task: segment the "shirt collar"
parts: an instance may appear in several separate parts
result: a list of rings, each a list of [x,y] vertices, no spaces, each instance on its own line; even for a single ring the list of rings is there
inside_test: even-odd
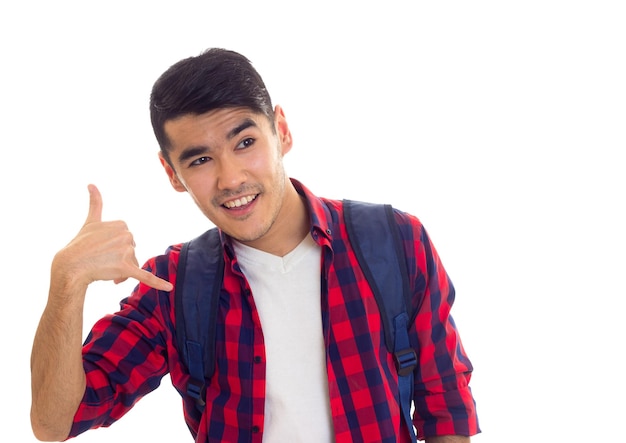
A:
[[[328,202],[316,196],[306,187],[302,183],[295,179],[290,179],[296,190],[304,199],[308,210],[311,228],[311,235],[318,244],[331,244],[333,231],[332,233],[331,225],[337,225],[336,220],[334,223],[332,214],[328,206]]]

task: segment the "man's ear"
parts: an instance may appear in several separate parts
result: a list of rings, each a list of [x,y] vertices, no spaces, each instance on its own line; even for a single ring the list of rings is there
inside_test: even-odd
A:
[[[172,186],[176,191],[181,192],[186,192],[187,190],[183,183],[179,179],[175,171],[164,157],[161,151],[158,154],[161,163],[167,175]]]
[[[293,141],[291,133],[285,116],[284,111],[280,105],[276,105],[274,113],[275,119],[275,124],[277,135],[281,144],[282,149],[281,151],[283,155],[290,151],[293,145]]]

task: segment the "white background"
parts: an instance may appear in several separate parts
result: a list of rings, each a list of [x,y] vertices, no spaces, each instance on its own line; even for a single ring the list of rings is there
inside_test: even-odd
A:
[[[265,79],[275,103],[284,106],[296,144],[286,158],[287,171],[321,196],[388,202],[419,216],[427,227],[458,292],[453,312],[475,370],[472,382],[483,433],[472,440],[478,443],[626,441],[622,423],[625,411],[623,310],[626,238],[624,149],[626,145],[626,13],[621,1],[497,1],[269,2],[207,1],[3,2],[0,8],[0,109],[3,302],[0,430],[3,441],[34,442],[29,425],[30,388],[29,359],[33,335],[47,296],[49,265],[54,253],[68,242],[82,225],[88,206],[87,183],[97,183],[104,197],[104,218],[125,220],[135,235],[139,262],[164,251],[169,244],[187,240],[209,227],[187,195],[173,192],[160,166],[148,116],[148,97],[153,81],[172,63],[214,45],[236,50],[249,57]],[[160,387],[113,427],[83,434],[75,442],[190,441],[179,402],[167,376]],[[87,297],[86,324],[118,306],[135,284],[94,284]]]

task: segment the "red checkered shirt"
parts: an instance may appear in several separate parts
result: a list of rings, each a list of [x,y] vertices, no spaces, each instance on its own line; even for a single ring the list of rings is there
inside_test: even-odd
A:
[[[189,374],[179,358],[175,334],[174,292],[163,292],[140,283],[130,296],[122,301],[120,311],[103,318],[94,325],[84,344],[83,354],[87,385],[83,400],[75,416],[70,436],[75,436],[91,428],[110,425],[124,415],[142,397],[158,387],[163,376],[169,373],[174,386],[182,396],[186,422],[196,442],[263,442],[265,369],[263,335],[250,287],[241,271],[228,238],[222,236],[226,263],[219,307],[216,347],[216,372],[207,385],[205,410],[201,415],[186,391]],[[375,299],[349,243],[343,219],[341,201],[318,198],[296,180],[292,180],[298,191],[307,201],[311,222],[311,235],[322,248],[322,284],[321,305],[331,412],[336,442],[409,442],[408,432],[403,426],[397,399],[398,385],[393,356],[386,349],[381,319]],[[417,218],[396,209],[395,216],[400,228],[410,275],[414,311],[410,339],[418,351],[418,364],[414,376],[414,424],[419,438],[438,435],[472,435],[479,432],[474,400],[469,385],[472,366],[465,352],[450,312],[454,297],[453,286],[423,226]],[[181,244],[169,247],[163,255],[150,259],[144,267],[174,284]]]

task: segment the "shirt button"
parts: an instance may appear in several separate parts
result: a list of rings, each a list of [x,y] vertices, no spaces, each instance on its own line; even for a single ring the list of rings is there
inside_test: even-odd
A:
[[[326,233],[327,235],[331,235],[332,232],[331,229],[326,229]]]
[[[260,356],[255,356],[254,358],[254,362],[257,363],[261,363],[262,359]]]
[[[253,426],[251,430],[252,430],[252,433],[256,433],[255,434],[260,432],[260,427],[255,425],[256,426]]]

